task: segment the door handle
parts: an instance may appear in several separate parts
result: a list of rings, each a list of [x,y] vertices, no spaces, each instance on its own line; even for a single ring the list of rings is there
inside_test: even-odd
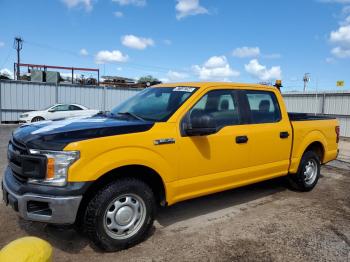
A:
[[[236,139],[236,143],[238,144],[247,143],[248,141],[248,137],[246,136],[237,136]]]
[[[289,132],[285,131],[281,132],[280,133],[280,138],[283,139],[290,137],[289,136]]]

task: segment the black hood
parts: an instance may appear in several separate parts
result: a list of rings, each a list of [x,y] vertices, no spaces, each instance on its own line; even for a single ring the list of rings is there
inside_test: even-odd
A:
[[[75,118],[57,121],[44,121],[22,126],[17,129],[13,132],[13,138],[15,141],[24,145],[28,148],[50,150],[61,150],[68,144],[72,142],[95,138],[109,136],[147,131],[153,127],[154,123],[135,120],[131,121],[101,116],[94,116],[96,117],[84,118]]]

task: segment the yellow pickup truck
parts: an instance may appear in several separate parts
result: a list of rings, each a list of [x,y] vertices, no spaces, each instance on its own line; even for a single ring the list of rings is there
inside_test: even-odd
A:
[[[74,118],[57,121],[45,121],[24,125],[14,131],[8,146],[9,164],[3,179],[3,196],[5,203],[11,205],[24,219],[57,224],[75,224],[84,229],[93,242],[104,250],[114,251],[129,247],[144,239],[153,223],[158,206],[173,205],[177,202],[282,176],[286,176],[292,187],[301,191],[311,191],[320,177],[320,165],[336,158],[338,153],[339,125],[338,120],[327,117],[304,114],[288,113],[280,93],[276,88],[256,84],[215,83],[187,83],[163,84],[145,89],[118,106],[108,113],[86,118]]]

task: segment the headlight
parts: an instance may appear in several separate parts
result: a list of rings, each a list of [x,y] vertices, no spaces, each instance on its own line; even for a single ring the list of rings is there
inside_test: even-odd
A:
[[[28,114],[22,114],[21,113],[20,118],[25,118],[29,116]]]
[[[43,155],[47,157],[46,178],[44,179],[29,179],[28,181],[29,183],[42,184],[56,186],[62,186],[66,185],[67,181],[68,169],[75,161],[79,159],[80,155],[80,151],[48,151],[44,150],[30,149],[31,154],[39,155]]]

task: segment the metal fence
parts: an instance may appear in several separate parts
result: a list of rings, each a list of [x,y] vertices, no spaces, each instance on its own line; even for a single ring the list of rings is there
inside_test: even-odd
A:
[[[140,91],[140,89],[130,88],[122,88],[95,86],[67,85],[59,85],[44,83],[39,83],[24,81],[0,81],[0,122],[10,122],[17,121],[20,114],[24,112],[35,110],[41,110],[50,106],[56,103],[77,103],[93,109],[106,110],[110,110],[115,106],[129,97]]]
[[[346,137],[350,137],[350,91],[335,91],[331,92],[322,92],[292,93],[284,93],[283,96],[286,103],[287,109],[290,112],[296,112],[318,114],[324,114],[338,118],[340,122],[341,130],[341,136]]]
[[[102,110],[110,110],[119,103],[131,96],[140,91],[140,89],[134,89],[94,86],[68,85],[60,85],[22,81],[10,81],[0,80],[0,122],[8,122],[17,121],[19,114],[33,110],[40,110],[56,103],[76,103],[84,105],[90,108]],[[345,92],[326,92],[318,93],[314,92],[302,93],[284,93],[283,95],[289,112],[300,112],[331,115],[338,118],[341,124],[341,136],[350,137],[350,91]]]

